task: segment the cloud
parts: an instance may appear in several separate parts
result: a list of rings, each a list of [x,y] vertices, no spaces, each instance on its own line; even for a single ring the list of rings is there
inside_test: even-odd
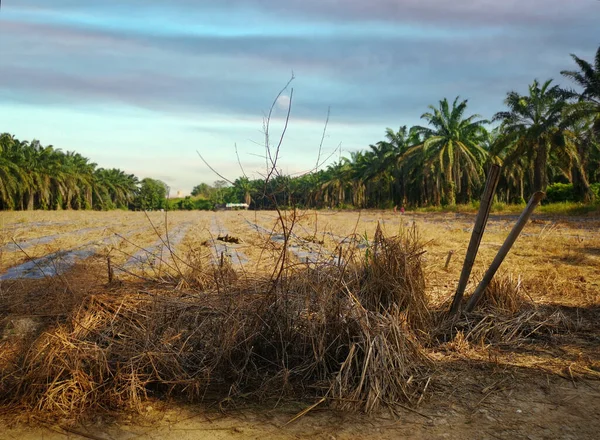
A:
[[[182,140],[201,135],[206,142],[239,142],[260,137],[260,119],[294,71],[291,139],[299,146],[312,130],[319,134],[327,111],[331,106],[331,123],[340,125],[331,136],[351,149],[379,140],[368,138],[390,126],[417,123],[425,108],[444,97],[451,99],[458,95],[469,99],[469,110],[489,118],[500,109],[506,92],[513,89],[523,91],[534,78],[553,78],[566,85],[558,72],[574,67],[568,53],[590,58],[598,46],[597,22],[600,2],[590,1],[530,0],[526,2],[477,0],[448,1],[350,0],[222,0],[218,2],[199,2],[195,0],[107,0],[99,1],[61,0],[22,0],[3,5],[0,27],[0,99],[12,105],[25,105],[52,113],[62,108],[98,115],[128,112],[161,119],[179,119],[184,122],[172,128]],[[287,107],[286,95],[278,99],[279,118]],[[0,118],[10,122],[11,111],[5,111]]]
[[[276,105],[278,110],[285,112],[289,109],[291,103],[291,99],[289,95],[283,95],[279,96],[276,101]]]
[[[296,72],[294,114],[300,117],[310,117],[331,105],[337,117],[348,120],[380,118],[384,114],[398,115],[419,106],[423,107],[446,95],[470,95],[472,85],[485,101],[500,102],[499,89],[506,91],[517,86],[519,81],[530,81],[537,76],[557,76],[560,69],[568,66],[568,54],[582,44],[581,33],[564,31],[570,37],[565,41],[554,33],[529,36],[523,31],[473,39],[463,36],[447,39],[427,39],[420,36],[384,37],[371,38],[342,34],[323,39],[310,36],[273,38],[260,36],[236,37],[131,35],[121,32],[82,29],[78,27],[8,22],[0,33],[5,32],[9,56],[2,61],[4,82],[0,87],[9,91],[14,99],[61,103],[113,102],[168,113],[218,112],[243,114],[264,112],[280,85],[286,81],[292,69]],[[562,49],[559,55],[554,47],[562,42]]]
[[[174,9],[186,14],[198,15],[198,11],[220,9],[231,13],[237,10],[248,11],[258,10],[266,14],[291,17],[297,20],[306,18],[331,21],[358,21],[427,22],[442,25],[468,24],[482,26],[511,23],[515,25],[549,23],[566,23],[597,14],[599,7],[594,1],[586,0],[567,2],[563,0],[529,0],[525,2],[518,0],[460,0],[452,2],[445,0],[290,0],[222,0],[210,3],[200,3],[195,0],[171,0],[167,2],[155,0],[105,0],[101,2],[83,2],[76,0],[55,0],[50,3],[44,0],[21,0],[15,8],[38,11],[105,11],[109,9],[120,11],[124,10],[141,14],[147,11]]]

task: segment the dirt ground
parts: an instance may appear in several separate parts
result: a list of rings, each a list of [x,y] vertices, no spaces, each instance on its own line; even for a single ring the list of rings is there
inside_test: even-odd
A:
[[[0,439],[60,439],[64,438],[135,439],[317,438],[330,439],[368,438],[375,439],[409,438],[486,439],[596,439],[600,428],[600,218],[534,216],[504,263],[500,272],[521,278],[523,289],[538,307],[553,307],[573,323],[573,328],[563,329],[548,338],[511,345],[448,344],[428,349],[427,354],[435,363],[431,384],[417,407],[399,407],[396,414],[367,415],[335,411],[324,403],[293,422],[287,423],[314,402],[269,402],[259,405],[248,401],[223,402],[221,408],[150,399],[143,414],[103,414],[75,427],[63,422],[51,423],[25,412],[0,412],[4,427],[0,432]],[[227,254],[241,271],[267,271],[273,268],[282,245],[276,236],[283,231],[273,212],[169,213],[169,217],[153,212],[150,219],[139,213],[0,213],[0,272],[59,250],[69,250],[94,242],[92,257],[77,262],[57,279],[0,281],[0,294],[5,295],[21,292],[29,298],[44,290],[47,283],[68,283],[70,289],[83,295],[106,285],[106,258],[110,255],[115,268],[126,268],[116,276],[126,282],[178,269],[189,260],[209,262]],[[416,224],[425,246],[425,268],[428,296],[433,304],[443,304],[451,298],[458,279],[475,217],[469,214],[396,214],[389,212],[303,212],[294,219],[293,256],[299,262],[313,258],[335,258],[339,244],[348,236],[372,238],[378,223],[390,234]],[[468,292],[492,260],[518,216],[497,214],[490,217]],[[15,317],[0,313],[4,355],[8,354],[10,338],[19,332],[14,319],[37,319],[31,311]],[[142,250],[160,249],[162,265],[134,258]],[[165,236],[159,237],[164,229],[181,232],[172,245],[177,257],[164,250]],[[226,234],[241,239],[239,244],[228,244],[215,239]],[[447,268],[448,253],[453,252]]]
[[[176,440],[209,439],[353,439],[364,438],[382,440],[401,438],[428,439],[596,439],[600,426],[600,389],[598,382],[581,380],[576,382],[550,377],[543,378],[526,372],[496,373],[488,366],[480,366],[479,382],[468,384],[469,393],[463,389],[455,390],[461,397],[454,394],[436,396],[415,410],[401,410],[395,415],[382,414],[369,416],[317,409],[294,422],[287,424],[303,407],[299,404],[294,408],[289,404],[281,408],[261,407],[231,408],[222,413],[206,407],[182,406],[175,403],[149,402],[145,415],[120,415],[114,418],[99,417],[96,421],[74,428],[31,421],[38,427],[29,427],[22,424],[9,428],[9,421],[5,419],[5,429],[0,432],[0,439],[62,439],[67,438],[124,439],[172,439]],[[470,370],[462,373],[472,374]]]

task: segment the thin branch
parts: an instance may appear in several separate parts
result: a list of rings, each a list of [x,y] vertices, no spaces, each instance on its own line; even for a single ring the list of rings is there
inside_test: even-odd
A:
[[[325,122],[323,131],[319,146],[318,154],[315,167],[315,172],[318,171],[322,148],[326,134],[327,127],[329,122],[330,114],[331,107],[328,107],[326,120]]]
[[[248,179],[248,178],[245,172],[240,159],[238,149],[237,147],[237,143],[234,143],[234,146],[237,159],[239,165],[242,173],[245,178]]]
[[[270,145],[270,139],[269,135],[270,123],[273,111],[278,101],[281,96],[288,88],[291,83],[295,78],[293,71],[291,77],[283,88],[279,91],[269,109],[268,115],[266,117],[263,121],[263,126],[265,137],[265,141],[266,155],[270,159],[272,168],[275,168],[275,164],[271,156]],[[288,117],[289,115],[289,111],[291,108],[291,101],[289,106],[288,104]],[[267,169],[269,166],[267,162]]]
[[[290,97],[284,127],[280,136],[280,138],[275,151],[274,157],[271,157],[271,151],[270,146],[267,146],[267,150],[272,164],[271,168],[267,175],[265,183],[266,184],[274,173],[279,175],[276,167],[279,156],[280,150],[287,131],[292,106],[293,96],[293,88],[290,92]]]
[[[234,183],[230,180],[225,177],[213,168],[204,158],[199,152],[197,149],[197,153],[206,166],[218,176],[222,179],[226,181],[232,185],[234,185]]]
[[[330,160],[336,153],[336,152],[340,152],[340,156],[341,154],[342,148],[342,143],[340,142],[336,148],[322,161],[315,167],[308,170],[306,170],[294,173],[290,173],[290,176],[301,176],[315,172],[322,166]]]

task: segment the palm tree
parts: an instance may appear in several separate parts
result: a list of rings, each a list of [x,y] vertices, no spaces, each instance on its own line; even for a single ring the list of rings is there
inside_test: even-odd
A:
[[[561,74],[577,83],[583,90],[579,95],[579,101],[568,106],[568,110],[569,116],[578,119],[588,119],[592,121],[592,129],[595,136],[600,136],[600,46],[596,53],[593,65],[573,54],[571,56],[578,66],[580,71],[562,71]]]
[[[96,164],[89,161],[89,159],[76,152],[64,152],[51,146],[42,146],[39,141],[21,142],[12,135],[5,133],[0,135],[0,209],[86,209],[93,208],[98,209],[127,208],[133,201],[138,189],[138,178],[117,169],[106,170],[102,169],[96,170]]]
[[[399,190],[400,197],[397,202],[404,206],[406,203],[419,204],[427,199],[427,190],[426,186],[427,182],[428,168],[424,163],[421,156],[414,154],[407,159],[404,155],[413,147],[422,144],[422,138],[415,126],[407,130],[407,126],[403,126],[396,134],[394,138],[394,142],[397,146],[398,156],[396,160],[396,170],[395,177]]]
[[[393,181],[391,165],[395,160],[396,156],[392,145],[384,142],[380,142],[375,145],[370,145],[368,150],[363,154],[362,161],[359,165],[361,169],[359,179],[365,182],[367,186],[367,191],[370,195],[369,200],[376,206],[380,206],[384,200],[389,200],[392,195],[392,185]]]
[[[482,147],[487,136],[487,131],[483,126],[489,121],[478,119],[481,116],[475,114],[466,118],[462,117],[467,107],[467,100],[460,101],[458,96],[450,107],[446,98],[439,102],[439,107],[429,106],[431,112],[424,113],[421,117],[429,123],[430,127],[417,126],[414,131],[424,139],[422,143],[408,150],[405,155],[405,159],[413,154],[420,154],[423,160],[424,165],[429,167],[435,174],[436,181],[441,183],[445,203],[453,206],[456,202],[456,193],[461,191],[461,184],[465,181],[469,187],[474,183],[478,183],[483,172],[482,165],[486,159],[487,153]]]
[[[7,133],[0,134],[0,209],[10,209],[14,208],[14,199],[19,187],[18,182],[21,171],[11,158],[10,153],[18,141],[11,135]]]
[[[369,202],[369,194],[373,189],[368,187],[365,181],[365,176],[367,176],[372,158],[370,154],[360,151],[356,151],[350,153],[350,161],[346,160],[347,164],[340,171],[341,180],[350,184],[352,205],[358,208],[366,208],[370,207]]]
[[[132,203],[138,191],[138,186],[139,182],[136,176],[124,172],[118,169],[108,169],[100,168],[95,171],[92,191],[93,205],[94,209],[103,209],[126,208]]]
[[[21,209],[30,209],[40,208],[44,209],[61,207],[65,192],[63,161],[64,157],[63,153],[59,150],[54,149],[52,146],[42,146],[39,141],[33,140],[30,144],[23,143],[23,147],[20,155],[18,159],[20,166],[23,170],[26,177],[23,180],[21,199]]]
[[[561,74],[577,83],[583,90],[580,94],[577,102],[566,107],[566,119],[578,128],[583,124],[590,124],[590,130],[579,136],[577,148],[583,171],[587,167],[592,148],[596,141],[600,140],[600,46],[595,55],[594,65],[572,54],[570,55],[579,67],[579,71],[562,71]],[[575,194],[580,198],[586,201],[591,200],[594,196],[589,186],[588,177],[585,173],[580,172],[580,167],[575,166],[572,171],[572,177]]]
[[[60,149],[56,149],[52,146],[42,147],[38,141],[32,141],[31,145],[34,145],[39,155],[38,160],[39,172],[41,176],[41,185],[36,189],[40,194],[41,203],[43,208],[58,209],[62,209],[68,194],[68,186],[69,184],[67,170],[64,165],[64,154]]]
[[[252,201],[252,197],[253,187],[251,182],[248,177],[244,176],[239,178],[234,181],[234,186],[243,198],[245,204],[250,205]]]
[[[571,94],[557,85],[551,86],[552,79],[541,84],[536,80],[529,86],[528,95],[521,95],[514,91],[509,92],[504,102],[509,111],[498,112],[494,117],[494,121],[501,121],[502,140],[498,144],[499,149],[508,148],[504,163],[505,167],[511,165],[518,160],[526,159],[533,166],[533,191],[545,191],[548,181],[547,175],[549,158],[553,156],[566,157],[572,161],[579,163],[577,154],[571,133],[562,126],[562,114]]]
[[[65,206],[66,209],[85,209],[92,207],[92,189],[96,164],[90,163],[88,159],[84,157],[80,154],[75,152],[67,152],[63,157],[63,168],[65,172],[66,195]]]
[[[326,180],[321,186],[323,202],[326,206],[332,207],[336,207],[341,205],[345,202],[347,190],[350,178],[351,165],[349,160],[343,157],[341,160],[333,164],[329,165],[326,171]]]

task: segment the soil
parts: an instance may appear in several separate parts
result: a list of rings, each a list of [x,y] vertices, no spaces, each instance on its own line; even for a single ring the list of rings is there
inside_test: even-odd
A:
[[[144,414],[104,413],[74,426],[63,420],[54,424],[32,414],[0,408],[0,439],[177,439],[351,439],[441,438],[448,439],[595,439],[600,437],[600,222],[597,218],[559,218],[538,216],[528,225],[501,270],[523,276],[523,288],[538,306],[556,308],[578,326],[545,339],[504,346],[445,345],[428,349],[428,355],[436,362],[431,383],[418,407],[398,408],[397,413],[361,414],[336,411],[325,402],[291,423],[291,419],[315,402],[234,402],[222,402],[220,406],[192,405],[155,399],[148,400]],[[9,338],[32,333],[40,324],[39,308],[50,316],[64,314],[77,307],[81,297],[106,285],[106,255],[111,255],[116,266],[123,265],[142,247],[150,248],[158,239],[142,215],[127,214],[118,219],[110,215],[68,213],[73,218],[62,219],[48,213],[36,220],[23,212],[11,222],[8,216],[2,219],[0,248],[14,241],[34,240],[47,235],[65,233],[65,237],[52,243],[33,244],[25,254],[17,250],[0,250],[0,267],[3,271],[14,264],[115,233],[109,226],[118,221],[120,236],[144,226],[144,230],[104,250],[88,261],[78,263],[60,280],[4,281],[0,293],[18,292],[23,303],[4,302],[12,307],[11,316],[0,310],[3,326],[0,342],[0,360],[11,357]],[[442,303],[452,297],[475,217],[463,214],[415,214],[395,215],[389,212],[349,213],[323,213],[305,214],[298,222],[298,239],[295,244],[312,253],[316,245],[333,255],[340,239],[355,233],[371,238],[379,221],[391,231],[415,222],[426,243],[428,294],[433,302]],[[173,227],[192,221],[196,222],[179,246],[182,256],[192,251],[207,259],[214,250],[200,244],[214,241],[218,237],[209,230],[214,219],[240,240],[239,250],[256,270],[271,269],[282,244],[272,241],[266,247],[264,234],[248,226],[249,221],[278,234],[274,213],[229,212],[221,213],[174,213],[168,222]],[[474,271],[475,278],[491,261],[514,222],[515,216],[491,215]],[[98,224],[107,226],[106,233],[88,232],[84,238],[67,231]],[[43,306],[41,292],[49,296],[55,288],[56,302]],[[445,265],[449,251],[455,252],[446,269]],[[45,222],[41,228],[27,227],[36,222]],[[156,213],[155,224],[162,222]]]
[[[209,439],[363,439],[384,440],[401,438],[422,439],[597,439],[600,428],[600,383],[596,381],[572,381],[517,372],[501,376],[492,372],[493,384],[484,387],[490,380],[490,372],[483,369],[481,373],[482,382],[455,389],[444,399],[441,395],[430,399],[414,410],[402,410],[397,414],[364,415],[338,412],[330,409],[316,409],[294,422],[287,424],[303,407],[289,404],[273,410],[270,406],[228,409],[223,412],[200,406],[181,406],[174,403],[149,402],[144,415],[122,415],[110,420],[105,416],[81,426],[73,427],[46,424],[35,427],[20,425],[2,430],[0,439],[47,439],[84,438],[124,440],[135,439],[171,439],[176,440]]]

